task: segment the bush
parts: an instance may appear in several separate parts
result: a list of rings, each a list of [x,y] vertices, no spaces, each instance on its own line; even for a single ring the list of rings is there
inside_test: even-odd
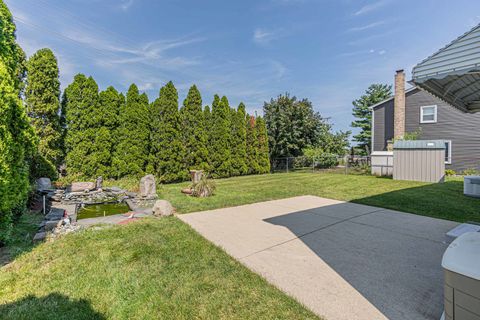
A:
[[[454,170],[450,169],[446,169],[445,172],[446,176],[452,176],[456,175],[456,172]]]
[[[479,173],[479,171],[475,169],[471,168],[469,169],[467,169],[462,172],[462,175],[466,176],[471,175],[478,175]]]
[[[303,150],[305,156],[310,162],[310,163],[315,165],[315,168],[323,168],[321,169],[336,167],[339,163],[338,156],[334,154],[325,152],[320,148],[307,148]]]
[[[214,181],[207,179],[207,177],[203,176],[198,183],[193,184],[191,188],[192,190],[192,195],[196,197],[208,197],[214,194],[216,187],[216,185]]]

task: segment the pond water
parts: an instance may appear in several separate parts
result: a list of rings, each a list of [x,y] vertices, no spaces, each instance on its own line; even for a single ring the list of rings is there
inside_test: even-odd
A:
[[[104,204],[90,205],[86,205],[78,210],[77,220],[91,218],[107,216],[129,212],[130,210],[127,204],[123,203],[106,203]]]

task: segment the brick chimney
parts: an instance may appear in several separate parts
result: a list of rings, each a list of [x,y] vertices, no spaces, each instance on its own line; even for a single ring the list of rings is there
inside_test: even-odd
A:
[[[394,138],[398,139],[399,138],[403,138],[405,131],[405,74],[403,69],[396,71],[395,78],[394,95],[395,93],[394,100]]]

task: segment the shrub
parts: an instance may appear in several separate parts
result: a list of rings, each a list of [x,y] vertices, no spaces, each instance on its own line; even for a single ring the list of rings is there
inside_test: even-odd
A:
[[[450,169],[446,169],[445,172],[446,176],[452,176],[456,175],[456,172],[454,170]]]
[[[475,169],[471,168],[469,169],[467,169],[462,172],[462,175],[468,176],[469,175],[478,175],[479,173],[479,171]]]
[[[304,154],[304,155],[310,162],[315,164],[315,168],[331,168],[337,166],[339,162],[337,155],[330,153],[324,152],[323,148],[307,148],[303,150]]]
[[[193,184],[191,188],[192,190],[192,195],[196,197],[208,197],[214,194],[216,187],[216,185],[214,181],[207,179],[207,177],[203,176],[198,183]]]

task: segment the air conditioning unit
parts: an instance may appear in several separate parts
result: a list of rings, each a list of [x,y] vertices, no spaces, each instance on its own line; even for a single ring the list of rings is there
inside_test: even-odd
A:
[[[480,176],[465,176],[464,179],[464,194],[467,196],[475,197],[479,197],[480,199]]]

